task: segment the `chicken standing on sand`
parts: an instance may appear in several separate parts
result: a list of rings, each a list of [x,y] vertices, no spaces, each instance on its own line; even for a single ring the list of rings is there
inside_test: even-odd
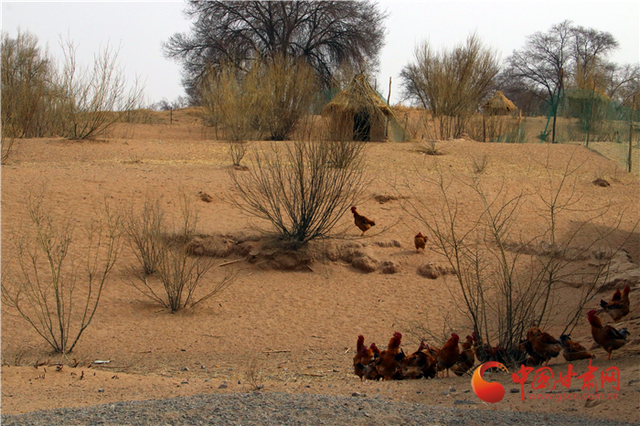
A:
[[[597,310],[592,310],[588,312],[588,320],[591,325],[592,334],[594,341],[605,349],[608,353],[607,361],[610,359],[612,351],[620,348],[627,343],[627,337],[629,334],[625,328],[618,330],[609,325],[603,326],[601,321],[596,314]]]
[[[362,215],[358,214],[355,206],[351,206],[351,211],[354,216],[354,220],[355,224],[362,232],[361,237],[368,230],[373,226],[375,226],[375,222]]]
[[[587,351],[583,346],[576,342],[572,341],[570,336],[564,334],[560,336],[560,341],[563,347],[563,356],[567,362],[583,359],[588,359],[595,357]]]
[[[401,366],[400,362],[404,359],[404,354],[400,352],[400,347],[402,335],[398,332],[395,332],[393,336],[390,340],[387,349],[381,352],[380,356],[376,359],[375,363],[378,373],[382,376],[384,380],[391,380]]]
[[[630,302],[629,298],[630,286],[626,285],[622,293],[618,289],[614,294],[611,301],[607,302],[601,299],[600,306],[610,315],[615,322],[617,322],[625,316],[629,314],[630,310]]]
[[[428,242],[428,237],[424,236],[420,231],[414,238],[414,243],[417,251],[423,250],[424,251],[426,247],[426,243]]]
[[[458,359],[460,354],[460,350],[458,345],[459,341],[459,336],[453,332],[450,339],[448,339],[444,346],[439,350],[437,359],[438,363],[438,371],[446,370],[446,377],[449,377],[449,369],[458,362]]]

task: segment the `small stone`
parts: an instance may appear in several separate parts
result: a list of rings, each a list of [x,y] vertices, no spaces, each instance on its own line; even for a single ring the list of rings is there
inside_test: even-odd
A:
[[[515,388],[511,388],[510,391],[510,393],[519,393],[519,390]]]
[[[220,389],[224,389],[228,387],[226,384],[222,384],[217,388]]]
[[[452,392],[456,392],[456,389],[453,387],[449,387],[449,391]]]
[[[446,391],[443,391],[439,394],[444,395],[450,395],[450,391],[444,390]]]
[[[189,371],[189,368],[187,367],[185,367],[181,370],[184,371]]]
[[[363,395],[358,392],[353,392],[352,395],[352,397],[359,397]]]
[[[98,389],[99,394],[100,393],[104,393],[105,390],[103,389]]]
[[[181,384],[189,384],[189,382],[187,381],[182,381]]]
[[[464,390],[460,393],[470,393],[470,390],[468,389]]]

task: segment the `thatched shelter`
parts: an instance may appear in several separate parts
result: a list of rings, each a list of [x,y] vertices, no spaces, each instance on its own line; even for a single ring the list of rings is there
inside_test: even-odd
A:
[[[387,141],[406,141],[406,133],[391,108],[378,92],[373,89],[362,73],[355,76],[351,83],[342,91],[337,94],[322,110],[322,115],[330,119],[331,139],[336,140]]]
[[[508,115],[513,112],[517,111],[517,107],[513,103],[513,102],[506,98],[502,91],[496,91],[493,97],[482,106],[484,113],[488,115]]]

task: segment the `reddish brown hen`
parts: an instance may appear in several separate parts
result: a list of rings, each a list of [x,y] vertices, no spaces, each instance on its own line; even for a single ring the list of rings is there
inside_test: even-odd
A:
[[[423,250],[424,251],[426,247],[426,243],[428,242],[428,237],[424,236],[420,231],[414,238],[414,243],[417,251]]]
[[[591,325],[592,336],[595,342],[604,348],[608,353],[607,361],[610,359],[612,351],[620,348],[627,343],[627,337],[629,334],[625,328],[618,330],[609,325],[603,326],[601,321],[596,314],[596,310],[592,310],[588,312],[588,320]]]
[[[548,333],[544,332],[537,327],[532,327],[527,334],[527,339],[531,344],[533,351],[546,361],[544,365],[547,365],[551,358],[554,358],[558,356],[562,350],[562,346],[560,342]]]
[[[473,340],[471,336],[466,336],[466,341],[461,344],[462,348],[462,352],[461,352],[457,362],[451,369],[457,376],[461,376],[473,367],[475,363],[475,357],[473,347]]]
[[[387,350],[381,351],[379,358],[376,358],[374,363],[378,372],[383,378],[385,380],[389,380],[396,374],[400,367],[400,362],[404,356],[400,351],[400,347],[402,335],[398,332],[395,332],[392,338],[390,339]]]
[[[562,345],[563,349],[563,356],[567,362],[575,361],[576,360],[594,358],[594,356],[587,351],[583,346],[576,342],[572,341],[569,335],[564,334],[560,336],[560,341]]]
[[[373,226],[375,226],[375,222],[362,215],[358,214],[355,206],[351,206],[351,212],[353,213],[355,225],[362,231],[362,235]]]
[[[629,314],[630,310],[630,302],[629,298],[630,286],[626,285],[621,295],[620,290],[616,290],[613,296],[611,301],[607,302],[602,299],[600,303],[603,309],[611,316],[615,323],[617,322],[625,316]]]

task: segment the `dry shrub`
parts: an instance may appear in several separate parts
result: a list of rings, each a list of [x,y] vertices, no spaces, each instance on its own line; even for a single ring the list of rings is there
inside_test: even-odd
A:
[[[424,42],[417,46],[414,53],[415,61],[404,67],[401,72],[405,94],[418,103],[432,114],[433,127],[437,133],[429,138],[439,140],[450,138],[460,138],[463,134],[468,120],[492,88],[494,80],[500,69],[497,54],[492,50],[483,47],[479,38],[475,33],[467,38],[466,43],[458,45],[450,50],[444,49],[440,52],[435,52],[428,42]]]
[[[434,203],[411,206],[407,211],[426,226],[432,236],[432,250],[446,258],[458,285],[460,294],[451,293],[461,300],[460,308],[483,343],[496,342],[508,351],[515,349],[532,324],[545,325],[554,313],[568,335],[582,317],[582,309],[594,296],[599,284],[609,276],[612,256],[619,251],[619,246],[610,248],[607,238],[618,231],[624,211],[613,212],[610,204],[588,206],[589,210],[580,210],[577,206],[579,200],[575,189],[578,181],[576,173],[580,166],[574,166],[570,157],[560,174],[547,168],[549,186],[536,188],[536,192],[532,194],[525,192],[524,188],[511,188],[505,180],[499,189],[489,194],[481,177],[444,172],[440,165],[436,165],[436,174],[422,177],[437,190],[439,199]],[[577,303],[574,307],[557,304],[558,291],[568,283],[575,283]],[[605,246],[611,249],[603,253],[603,259],[586,267],[574,263],[595,248]],[[529,214],[543,222],[537,234],[525,237],[519,225],[528,221],[524,214]],[[474,198],[483,208],[475,215],[462,220],[459,214],[467,203]],[[443,272],[431,266],[424,266],[418,273],[432,278]],[[572,231],[558,235],[560,221],[576,223]],[[455,180],[467,188],[464,194],[448,190]],[[538,204],[533,213],[522,208],[533,198]]]
[[[200,87],[200,95],[205,111],[205,117],[208,124],[216,127],[221,126],[225,132],[227,139],[237,142],[252,139],[259,135],[266,134],[269,140],[285,140],[291,135],[299,121],[308,113],[316,92],[316,82],[313,70],[303,62],[277,56],[256,61],[247,69],[240,69],[230,62],[224,63],[215,69],[209,69]]]
[[[3,157],[9,145],[4,143],[16,138],[25,137],[40,137],[50,135],[52,131],[52,114],[56,100],[56,88],[54,84],[56,72],[53,59],[49,57],[47,52],[42,52],[38,45],[38,40],[36,36],[19,30],[15,39],[10,38],[7,32],[2,31],[1,52],[1,116],[3,148]]]
[[[234,274],[227,274],[219,281],[201,291],[205,276],[215,265],[215,258],[204,256],[193,256],[188,243],[194,239],[198,218],[188,196],[181,190],[180,194],[181,214],[179,227],[169,227],[163,219],[164,213],[160,206],[160,199],[147,198],[143,207],[141,218],[135,217],[135,210],[131,208],[131,217],[127,220],[131,246],[142,267],[138,270],[132,268],[133,279],[128,282],[147,298],[158,303],[174,312],[187,307],[192,307],[222,291],[234,282]]]
[[[360,163],[361,156],[354,158],[350,164],[342,168],[333,167],[330,162],[333,157],[332,145],[321,142],[300,141],[291,143],[278,145],[272,144],[270,151],[265,153],[255,152],[253,166],[247,173],[241,174],[231,170],[231,177],[238,195],[236,203],[240,208],[252,215],[270,221],[278,238],[293,243],[304,244],[314,239],[328,235],[336,224],[361,195],[368,184]]]
[[[27,214],[31,224],[19,235],[9,237],[15,245],[15,256],[2,265],[2,298],[4,305],[13,307],[56,352],[65,354],[72,351],[91,322],[97,310],[104,288],[121,250],[120,238],[122,234],[121,218],[105,203],[85,228],[85,239],[77,238],[74,216],[70,215],[59,221],[51,214],[52,205],[45,202],[45,191],[38,194],[30,191],[27,197]],[[8,259],[5,253],[3,260]]]
[[[247,146],[246,142],[242,141],[235,142],[231,142],[229,145],[229,154],[232,161],[232,165],[236,167],[241,167],[240,163],[245,155],[247,150]]]

